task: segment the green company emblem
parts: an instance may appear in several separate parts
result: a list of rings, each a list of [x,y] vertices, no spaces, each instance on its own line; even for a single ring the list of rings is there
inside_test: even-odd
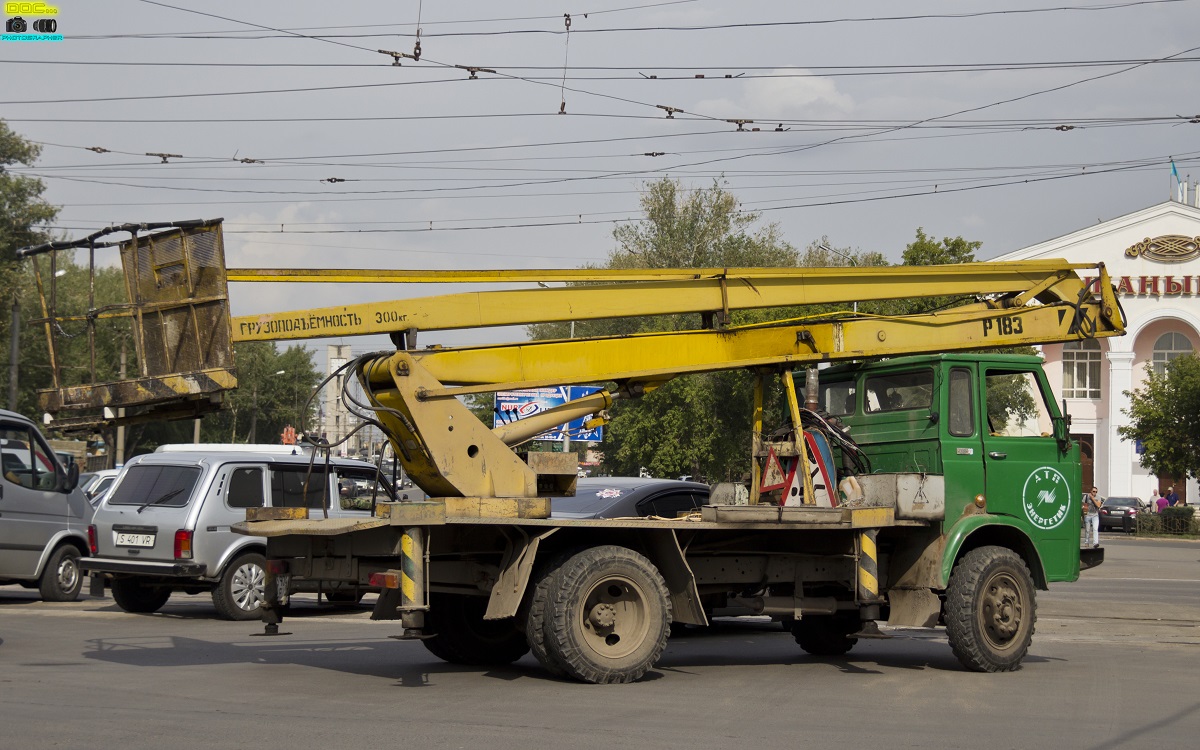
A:
[[[1067,481],[1059,471],[1050,467],[1040,467],[1032,472],[1026,480],[1022,495],[1022,504],[1027,518],[1038,528],[1046,530],[1059,526],[1067,516],[1070,506],[1071,494]]]

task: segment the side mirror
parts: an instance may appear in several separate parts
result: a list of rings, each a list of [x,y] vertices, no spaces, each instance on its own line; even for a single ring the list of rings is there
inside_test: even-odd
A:
[[[1053,426],[1054,436],[1062,453],[1066,453],[1071,447],[1070,433],[1071,417],[1066,410],[1066,402],[1064,398],[1062,402],[1062,416],[1052,418]]]
[[[65,475],[61,480],[60,486],[60,490],[67,493],[71,492],[78,486],[79,480],[79,465],[73,462],[67,469]]]

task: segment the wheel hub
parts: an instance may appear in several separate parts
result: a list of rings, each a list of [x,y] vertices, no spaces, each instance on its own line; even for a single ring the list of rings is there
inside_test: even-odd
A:
[[[599,579],[591,586],[580,611],[583,642],[597,654],[607,658],[621,658],[636,650],[652,630],[647,613],[646,595],[636,583],[624,576],[614,575]]]
[[[993,642],[1003,645],[1011,641],[1021,628],[1023,617],[1023,608],[1019,591],[1015,583],[1004,576],[991,581],[983,598],[982,607],[983,624]]]
[[[589,616],[589,620],[593,627],[598,631],[607,631],[612,629],[616,622],[617,616],[616,608],[610,603],[600,603],[592,608]]]

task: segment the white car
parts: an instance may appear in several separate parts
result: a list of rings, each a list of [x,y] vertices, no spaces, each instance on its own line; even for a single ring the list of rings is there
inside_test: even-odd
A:
[[[120,474],[122,469],[106,469],[82,474],[81,473],[79,486],[94,507],[97,505],[99,498],[113,483]]]

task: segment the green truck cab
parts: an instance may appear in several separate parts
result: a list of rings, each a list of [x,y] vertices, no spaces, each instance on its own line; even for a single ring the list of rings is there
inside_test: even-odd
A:
[[[1037,356],[1000,354],[947,354],[906,357],[830,368],[821,372],[821,406],[842,422],[869,459],[872,471],[940,475],[944,477],[944,512],[941,523],[943,553],[940,565],[941,586],[947,586],[955,563],[965,551],[983,544],[998,544],[1020,553],[1039,589],[1052,582],[1077,580],[1081,567],[1079,499],[1082,490],[1079,446],[1069,440],[1067,418],[1060,412]],[[1100,563],[1102,550],[1087,551],[1086,567]]]

